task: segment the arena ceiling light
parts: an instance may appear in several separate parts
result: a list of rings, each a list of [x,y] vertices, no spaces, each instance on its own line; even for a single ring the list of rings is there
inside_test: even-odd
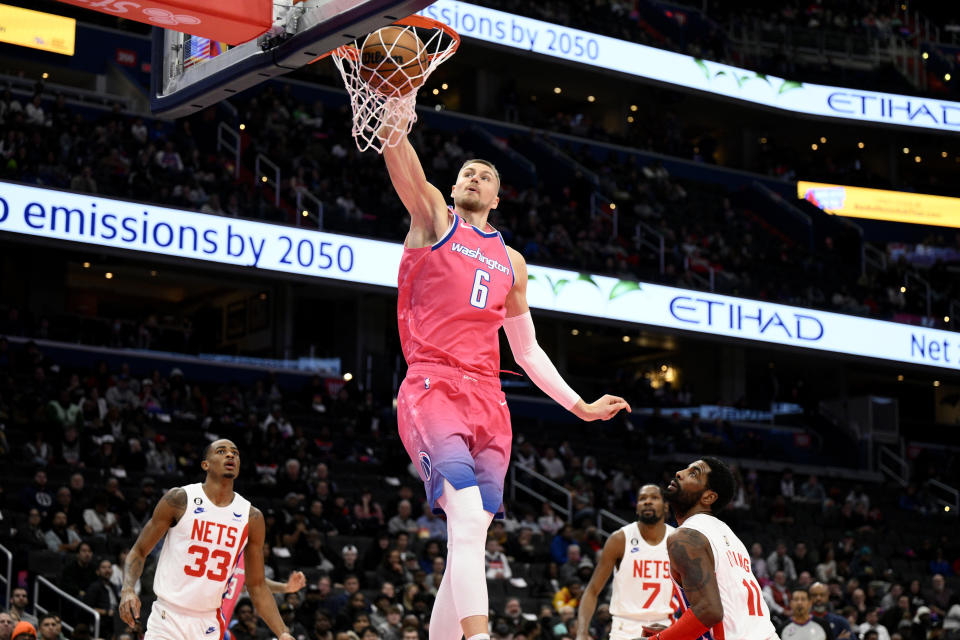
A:
[[[621,73],[631,76],[798,114],[891,125],[960,132],[960,102],[800,82],[575,29],[453,0],[438,0],[419,13],[447,24],[463,36],[502,46]]]

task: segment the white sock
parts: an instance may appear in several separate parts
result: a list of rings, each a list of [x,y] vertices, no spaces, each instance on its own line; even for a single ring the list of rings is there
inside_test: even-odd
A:
[[[490,635],[487,633],[481,633],[483,634],[478,634],[474,635],[467,639],[468,640],[490,640]]]
[[[447,572],[450,576],[452,596],[458,620],[473,616],[489,616],[489,608],[485,569],[485,545],[488,528],[494,515],[484,510],[478,485],[456,490],[448,481],[444,480],[444,490],[439,502],[447,516],[448,544],[454,545],[448,556]]]

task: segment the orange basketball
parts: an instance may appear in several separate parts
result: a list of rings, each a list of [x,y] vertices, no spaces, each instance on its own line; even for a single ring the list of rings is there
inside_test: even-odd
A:
[[[368,35],[362,44],[359,74],[375,90],[383,95],[390,96],[404,95],[416,89],[423,83],[428,64],[428,57],[423,43],[410,28],[388,26]]]

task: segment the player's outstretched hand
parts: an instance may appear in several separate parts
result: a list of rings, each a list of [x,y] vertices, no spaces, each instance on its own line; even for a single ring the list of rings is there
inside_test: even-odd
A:
[[[608,420],[612,418],[622,410],[632,411],[630,405],[621,397],[605,394],[593,403],[587,404],[581,399],[572,409],[573,414],[585,421]]]
[[[297,640],[289,633],[283,632],[279,637],[278,640]]]
[[[290,575],[285,585],[285,593],[295,593],[306,587],[306,579],[304,573],[300,571],[293,571]]]
[[[141,602],[134,591],[132,589],[122,591],[119,607],[120,616],[124,623],[132,627],[136,627],[136,622],[140,616]]]

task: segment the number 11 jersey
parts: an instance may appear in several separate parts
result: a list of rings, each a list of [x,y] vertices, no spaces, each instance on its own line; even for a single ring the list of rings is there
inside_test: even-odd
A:
[[[723,620],[715,625],[703,636],[704,640],[778,640],[777,632],[769,617],[769,610],[763,600],[761,589],[751,570],[750,555],[742,542],[733,532],[727,524],[713,516],[705,513],[698,513],[686,519],[681,527],[698,531],[705,536],[709,543],[714,557],[714,568],[723,610]],[[680,587],[683,608],[688,606],[685,595]]]
[[[403,353],[408,365],[425,363],[445,365],[486,376],[497,376],[500,364],[498,331],[503,324],[507,294],[514,285],[513,268],[500,233],[491,229],[484,231],[467,223],[452,211],[452,223],[446,234],[434,245],[416,249],[404,248],[398,275],[398,327]]]
[[[250,502],[235,492],[232,504],[222,507],[215,506],[204,492],[201,483],[184,486],[187,498],[186,510],[178,522],[167,532],[160,555],[154,582],[154,590],[159,600],[183,609],[199,612],[211,612],[219,609],[231,575],[234,571],[247,543]]]

